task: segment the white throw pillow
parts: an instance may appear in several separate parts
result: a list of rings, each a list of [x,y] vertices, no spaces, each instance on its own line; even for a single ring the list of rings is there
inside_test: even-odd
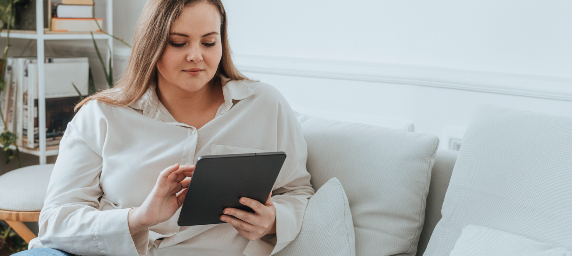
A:
[[[469,225],[464,228],[451,253],[450,256],[480,256],[484,255],[489,256],[572,256],[572,253],[564,248],[558,248],[546,243],[541,243],[524,237],[501,231],[479,226]]]
[[[442,217],[431,236],[425,256],[442,256],[450,253],[461,233],[462,228],[470,224],[483,226],[516,234],[541,242],[551,244],[572,250],[572,117],[565,117],[486,106],[478,108],[466,132],[442,207]]]
[[[343,186],[349,201],[355,232],[357,255],[415,255],[420,233],[423,226],[426,200],[430,182],[431,172],[439,141],[437,136],[394,130],[366,124],[350,123],[302,115],[297,115],[308,147],[307,169],[311,175],[312,184],[316,190],[333,177],[338,178]]]
[[[353,223],[348,200],[341,184],[338,179],[332,178],[313,195],[310,200],[305,213],[301,230],[296,239],[286,247],[275,255],[278,256],[294,255],[355,256],[355,239]]]

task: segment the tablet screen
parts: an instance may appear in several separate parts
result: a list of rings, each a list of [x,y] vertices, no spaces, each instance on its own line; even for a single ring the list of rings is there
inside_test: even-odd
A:
[[[241,197],[251,198],[265,204],[286,158],[285,152],[268,152],[266,153],[259,153],[203,156],[198,159],[178,221],[178,226],[188,226],[226,223],[219,219],[225,208],[235,208],[254,213],[252,209],[239,203]]]

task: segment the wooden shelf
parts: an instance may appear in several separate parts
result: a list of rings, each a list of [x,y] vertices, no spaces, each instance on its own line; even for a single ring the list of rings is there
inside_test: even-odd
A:
[[[92,38],[90,32],[61,32],[49,31],[45,30],[43,35],[40,35],[46,40],[91,40]],[[39,39],[38,35],[36,31],[28,30],[10,30],[10,38],[25,39]],[[94,32],[94,39],[108,39],[109,37],[108,35],[101,32]],[[4,38],[7,37],[7,30],[4,29],[0,34],[0,36]]]

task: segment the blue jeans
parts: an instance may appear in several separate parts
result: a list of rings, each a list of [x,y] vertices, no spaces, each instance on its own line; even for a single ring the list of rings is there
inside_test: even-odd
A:
[[[23,251],[12,255],[23,256],[73,256],[75,255],[71,254],[58,250],[49,248],[36,248],[38,249],[34,249]]]

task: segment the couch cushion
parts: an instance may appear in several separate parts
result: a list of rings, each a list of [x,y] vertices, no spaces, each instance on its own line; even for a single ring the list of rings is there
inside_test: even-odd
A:
[[[434,231],[424,255],[448,255],[461,234],[462,228],[471,224],[504,231],[529,238],[541,242],[572,249],[572,192],[572,117],[563,117],[499,108],[491,106],[483,106],[478,109],[464,137],[442,208],[442,217]]]
[[[417,249],[417,255],[423,255],[433,231],[441,217],[441,210],[445,195],[452,173],[457,157],[458,151],[447,150],[445,149],[439,149],[437,152],[434,165],[432,169],[431,182],[427,199],[427,203],[425,213],[425,219]]]
[[[17,211],[39,211],[42,209],[47,188],[54,164],[49,164],[47,165],[37,165],[25,167],[11,171],[0,176],[0,210]]]
[[[479,226],[469,225],[462,229],[462,233],[451,252],[450,256],[479,256],[483,255],[490,256],[572,256],[572,253],[564,248],[558,248],[552,245],[535,241],[524,237],[501,231]]]
[[[295,240],[282,250],[274,255],[278,256],[305,255],[355,256],[355,236],[351,213],[347,197],[341,184],[338,179],[332,178],[317,191],[310,199],[305,213],[301,230]]]
[[[425,205],[435,153],[438,145],[438,138],[435,136],[389,129],[366,124],[348,123],[303,115],[298,116],[308,148],[307,168],[312,176],[311,181],[315,189],[319,189],[323,184],[333,177],[337,177],[343,186],[349,200],[355,231],[357,255],[391,255],[396,254],[415,255],[420,232],[423,225]]]

